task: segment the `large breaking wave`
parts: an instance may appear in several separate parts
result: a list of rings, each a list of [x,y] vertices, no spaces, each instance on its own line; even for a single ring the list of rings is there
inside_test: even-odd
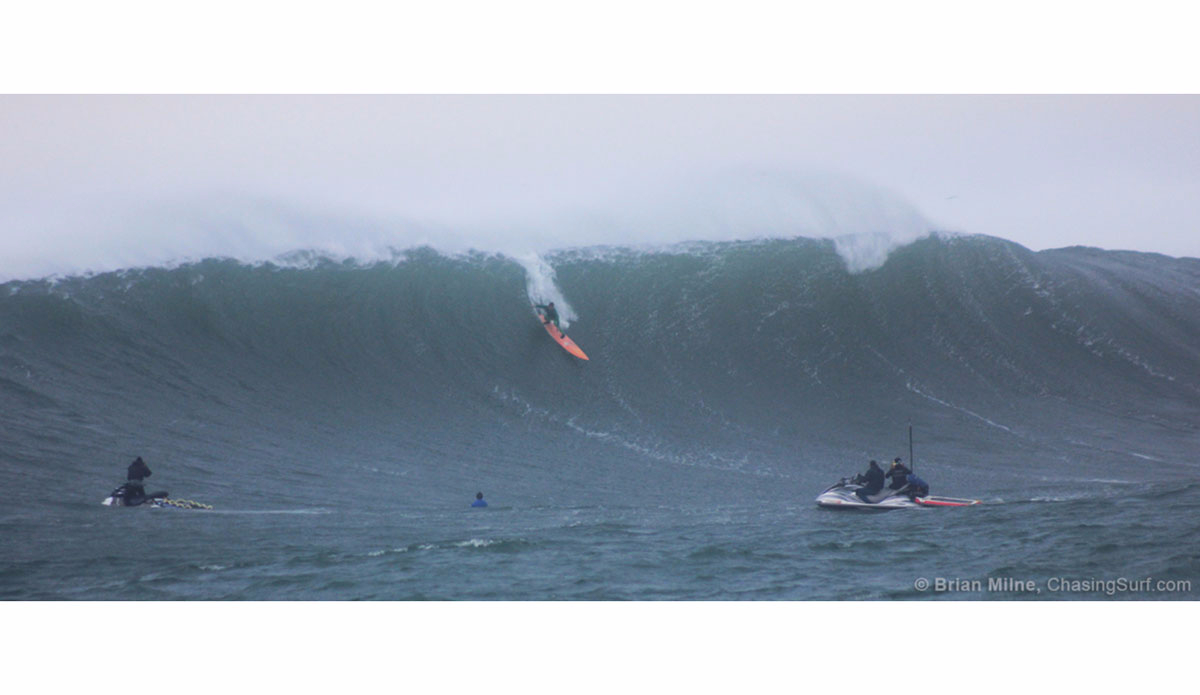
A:
[[[0,438],[6,487],[74,477],[93,496],[133,454],[176,463],[175,476],[243,495],[249,481],[284,500],[326,499],[331,484],[360,497],[386,493],[354,480],[393,479],[390,499],[470,488],[482,477],[514,488],[540,486],[547,476],[621,496],[664,494],[655,485],[703,488],[712,475],[825,478],[838,462],[898,449],[906,424],[915,422],[928,447],[985,468],[1187,466],[1200,434],[1200,260],[1080,248],[1035,252],[997,238],[934,235],[901,247],[873,270],[852,273],[836,241],[807,239],[697,243],[653,251],[618,248],[579,249],[541,256],[445,255],[419,248],[373,264],[295,257],[288,263],[247,264],[222,260],[0,286],[0,403],[6,415]],[[571,335],[592,357],[585,364],[552,344],[532,316],[530,299],[568,302]]]

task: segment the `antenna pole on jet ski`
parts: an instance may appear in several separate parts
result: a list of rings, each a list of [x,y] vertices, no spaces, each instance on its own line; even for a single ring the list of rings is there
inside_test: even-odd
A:
[[[909,462],[909,468],[915,473],[915,461],[913,457],[913,429],[911,423],[908,428],[909,442],[909,451],[910,455]]]

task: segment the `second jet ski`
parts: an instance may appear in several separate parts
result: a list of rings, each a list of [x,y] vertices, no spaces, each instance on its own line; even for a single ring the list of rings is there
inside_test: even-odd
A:
[[[907,494],[908,486],[897,490],[885,489],[873,495],[859,495],[858,492],[866,487],[857,479],[843,478],[816,497],[816,504],[822,508],[833,509],[872,511],[881,511],[930,507],[958,507],[978,505],[980,500],[932,496],[920,496]]]

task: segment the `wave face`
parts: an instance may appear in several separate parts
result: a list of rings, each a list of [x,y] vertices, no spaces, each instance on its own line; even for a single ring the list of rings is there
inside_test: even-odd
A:
[[[1195,445],[1200,402],[1200,260],[1076,248],[1036,253],[990,237],[934,237],[903,247],[877,270],[852,275],[829,241],[803,240],[700,244],[668,251],[580,250],[547,258],[577,318],[569,332],[593,359],[583,364],[557,349],[531,317],[525,266],[501,256],[448,257],[417,249],[398,262],[367,265],[316,261],[301,268],[211,260],[172,269],[148,269],[55,281],[9,283],[0,290],[0,401],[9,417],[2,445],[16,464],[96,470],[144,451],[169,460],[190,459],[211,477],[263,476],[274,490],[303,497],[305,476],[321,482],[336,467],[402,465],[427,483],[453,485],[496,460],[561,473],[539,456],[608,461],[636,469],[667,465],[773,473],[896,447],[910,421],[927,436],[961,445],[987,461],[1035,451],[1071,460],[1138,466],[1129,453],[1169,460]]]
[[[0,486],[39,493],[31,504],[64,516],[57,525],[4,517],[15,568],[0,585],[6,598],[145,597],[135,582],[115,594],[86,584],[97,561],[124,577],[117,531],[86,542],[66,530],[92,524],[98,500],[121,480],[127,461],[142,455],[157,473],[151,484],[231,511],[409,510],[359,552],[367,563],[413,563],[425,555],[386,548],[448,548],[447,578],[461,549],[532,554],[527,573],[510,566],[509,584],[378,584],[365,593],[322,591],[325,556],[294,540],[297,532],[317,543],[334,532],[319,516],[298,532],[273,516],[227,524],[218,516],[195,551],[205,567],[256,566],[282,543],[296,552],[223,594],[201,580],[161,597],[649,598],[889,596],[847,573],[842,593],[806,592],[805,583],[778,579],[774,548],[803,526],[814,576],[823,576],[828,534],[847,535],[823,517],[795,517],[824,486],[873,459],[907,456],[907,426],[916,428],[916,465],[938,493],[1026,504],[970,517],[972,540],[948,561],[970,556],[977,572],[1025,566],[1010,534],[1027,524],[1041,499],[1093,510],[1120,496],[1130,535],[1117,546],[1136,548],[1137,529],[1163,525],[1155,490],[1195,480],[1200,406],[1200,260],[1075,248],[1035,253],[993,237],[932,237],[899,248],[877,270],[849,273],[834,241],[805,239],[697,244],[665,250],[583,249],[522,262],[498,255],[448,257],[419,248],[390,263],[245,264],[221,260],[52,281],[11,282],[0,287]],[[626,559],[647,523],[669,557],[696,551],[678,545],[693,535],[724,538],[699,559],[711,581],[676,584],[667,566],[644,578]],[[596,553],[612,548],[600,581],[581,574],[575,590],[538,580],[548,547],[576,548],[579,522],[599,535]],[[568,332],[592,359],[577,361],[552,342],[533,317],[530,294],[547,290],[568,301],[575,317]],[[504,533],[446,516],[479,488],[532,515]],[[76,548],[81,583],[64,589],[42,554],[53,548]],[[237,561],[213,549],[260,526],[262,549]],[[1159,573],[1191,572],[1196,563],[1167,543],[1159,564],[1126,558]],[[337,517],[345,536],[327,551],[334,558],[380,520]],[[730,589],[720,578],[761,557],[759,588]],[[280,594],[270,577],[316,561]],[[1087,548],[1091,533],[1074,511],[1061,519]],[[1054,559],[1096,573],[1090,550]],[[764,535],[762,509],[781,510],[774,541]],[[165,550],[182,540],[166,525],[156,532]],[[1012,548],[1011,558],[980,551],[990,547]],[[119,512],[105,525],[139,523]],[[682,502],[707,512],[669,513]],[[664,533],[702,519],[695,532]],[[652,520],[628,510],[660,510]]]

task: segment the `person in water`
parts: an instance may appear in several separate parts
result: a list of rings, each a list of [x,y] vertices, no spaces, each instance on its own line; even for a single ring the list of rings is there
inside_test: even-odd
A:
[[[561,326],[559,324],[559,317],[553,301],[552,301],[545,305],[535,305],[536,309],[544,310],[543,323],[553,323],[555,327],[561,332],[562,332]]]
[[[872,502],[868,497],[878,493],[882,490],[885,480],[885,473],[875,460],[870,460],[867,472],[856,479],[862,482],[864,486],[856,491],[856,495],[865,502]]]
[[[907,468],[902,462],[901,458],[897,457],[893,461],[891,466],[885,477],[893,479],[889,487],[891,490],[901,490],[908,482],[908,478],[912,473],[911,469]]]
[[[483,492],[477,492],[476,497],[474,501],[471,505],[473,507],[486,507],[488,506],[487,502],[483,498]]]

